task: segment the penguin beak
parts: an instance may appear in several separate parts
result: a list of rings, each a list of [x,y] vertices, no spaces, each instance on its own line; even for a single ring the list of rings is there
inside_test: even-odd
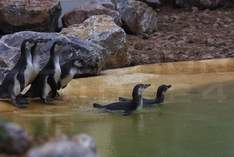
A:
[[[150,84],[144,84],[144,89],[148,88],[148,87],[152,85]]]
[[[168,85],[167,88],[171,88],[172,86],[173,85]]]

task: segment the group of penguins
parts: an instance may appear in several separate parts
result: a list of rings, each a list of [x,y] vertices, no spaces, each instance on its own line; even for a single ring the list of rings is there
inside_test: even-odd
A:
[[[58,40],[54,40],[49,52],[50,56],[48,61],[46,65],[40,70],[40,55],[36,51],[38,43],[45,43],[49,40],[41,39],[25,39],[21,45],[20,52],[21,50],[20,56],[16,64],[7,74],[0,86],[0,99],[10,99],[13,104],[17,107],[22,108],[27,106],[28,102],[28,98],[40,98],[44,103],[48,103],[54,100],[58,95],[59,97],[58,90],[66,87],[69,82],[73,79],[78,69],[76,64],[80,64],[76,60],[72,60],[60,66],[60,56],[62,48],[67,44]],[[132,99],[129,99],[120,97],[118,102],[112,103],[107,105],[93,104],[95,108],[103,109],[113,111],[119,110],[123,111],[123,115],[129,115],[134,111],[144,107],[151,106],[158,103],[162,103],[164,100],[164,94],[172,85],[163,85],[159,86],[157,90],[155,99],[147,99],[143,98],[143,91],[151,85],[149,84],[138,84],[133,88],[132,95]],[[23,95],[23,91],[30,85],[31,85],[29,89]]]
[[[76,73],[77,67],[76,69],[77,60],[72,60],[60,66],[60,58],[61,50],[67,43],[58,40],[54,40],[49,52],[50,56],[48,61],[46,65],[40,70],[40,61],[41,57],[36,51],[39,42],[40,44],[47,43],[49,39],[36,39],[38,40],[30,39],[25,39],[22,43],[20,49],[21,53],[19,58],[16,64],[6,75],[0,86],[0,99],[10,99],[12,103],[17,107],[22,108],[27,106],[28,102],[28,98],[40,98],[44,103],[48,103],[55,99],[59,95],[57,91],[60,89],[65,88],[69,82],[73,79]],[[21,93],[28,87],[30,87],[26,93]]]
[[[102,109],[108,111],[124,111],[121,113],[126,116],[131,114],[133,111],[141,109],[144,107],[148,107],[153,106],[156,104],[160,104],[160,103],[164,102],[165,95],[164,95],[167,90],[173,86],[169,85],[164,85],[159,86],[156,92],[156,95],[154,99],[149,99],[143,98],[143,94],[144,90],[150,86],[152,85],[148,84],[138,84],[133,88],[132,95],[132,99],[125,98],[123,97],[119,97],[119,102],[115,102],[110,104],[105,105],[101,105],[96,103],[93,104],[93,107],[96,108]]]

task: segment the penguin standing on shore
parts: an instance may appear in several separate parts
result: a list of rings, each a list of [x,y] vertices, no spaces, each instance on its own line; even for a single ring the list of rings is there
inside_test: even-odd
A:
[[[132,95],[133,99],[129,101],[125,101],[112,103],[107,105],[103,105],[97,104],[98,103],[93,104],[93,107],[106,110],[109,111],[116,111],[118,110],[123,111],[123,115],[128,115],[132,113],[134,111],[143,108],[143,100],[142,95],[144,90],[150,86],[150,84],[137,84],[133,89]]]
[[[164,93],[165,94],[168,89],[172,87],[171,85],[163,85],[159,86],[157,90],[155,99],[147,99],[143,98],[143,106],[146,107],[154,106],[155,104],[159,104],[164,102],[165,97]],[[119,101],[131,101],[131,99],[120,97],[119,96]]]
[[[20,57],[18,61],[12,70],[8,73],[0,86],[0,98],[6,99],[4,98],[10,98],[12,103],[16,106],[22,108],[22,107],[26,107],[25,104],[27,104],[27,100],[19,95],[21,92],[29,82],[29,75],[31,74],[32,68],[32,49],[34,49],[36,45],[36,43],[34,40],[30,39],[27,39],[23,41],[21,45],[21,53]]]
[[[28,91],[25,95],[25,97],[36,98],[36,97],[40,97],[43,102],[46,103],[50,102],[55,95],[56,95],[58,87],[58,84],[61,77],[61,69],[59,61],[60,55],[60,50],[63,48],[64,44],[60,41],[55,41],[52,46],[50,50],[50,56],[49,60],[47,64],[40,72],[37,77],[33,82],[31,85],[30,89]]]
[[[71,61],[70,61],[61,66],[61,70],[62,72],[58,87],[58,90],[61,89],[65,88],[72,79],[74,78],[78,71],[78,68],[82,66],[77,60],[73,60]]]

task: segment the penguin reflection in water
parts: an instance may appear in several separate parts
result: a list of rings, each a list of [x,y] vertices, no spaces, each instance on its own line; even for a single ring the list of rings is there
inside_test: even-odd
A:
[[[26,99],[21,96],[20,94],[25,87],[30,83],[33,74],[33,58],[34,52],[36,48],[37,43],[38,42],[31,39],[27,39],[22,42],[21,47],[21,53],[18,61],[11,71],[8,73],[0,86],[0,98],[4,99],[9,98],[10,98],[13,104],[18,107],[25,107],[25,103],[26,105],[28,103]]]
[[[157,104],[163,103],[165,98],[165,93],[166,93],[168,89],[172,87],[171,85],[166,85],[162,84],[164,85],[159,86],[156,93],[155,99],[149,99],[143,98],[143,107],[148,107],[153,106]],[[131,99],[126,98],[122,97],[119,97],[119,101],[131,101]]]
[[[145,89],[151,85],[149,84],[138,84],[133,88],[132,95],[132,100],[128,101],[117,102],[106,105],[94,104],[92,105],[96,108],[103,109],[109,111],[119,111],[117,110],[123,111],[123,115],[128,115],[132,113],[134,111],[142,108],[143,106],[143,99],[142,95]]]
[[[50,57],[48,62],[46,66],[42,69],[37,77],[33,82],[31,85],[30,89],[28,91],[25,95],[25,97],[35,98],[40,97],[41,99],[44,103],[48,103],[53,100],[54,97],[56,96],[58,87],[58,83],[60,79],[61,75],[61,69],[59,61],[60,55],[60,50],[63,48],[64,44],[63,42],[59,41],[55,41],[52,46],[50,50]]]

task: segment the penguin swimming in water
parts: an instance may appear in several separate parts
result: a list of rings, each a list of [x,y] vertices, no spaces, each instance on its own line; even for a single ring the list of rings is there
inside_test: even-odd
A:
[[[157,90],[155,99],[147,99],[143,98],[143,107],[149,107],[154,105],[157,104],[163,103],[165,98],[165,95],[164,95],[167,90],[173,86],[169,85],[162,85],[160,86],[159,86]],[[131,101],[131,100],[127,98],[119,97],[119,101]]]
[[[143,92],[146,88],[150,86],[150,84],[137,84],[133,89],[132,95],[133,99],[129,101],[125,101],[112,103],[107,105],[93,104],[93,107],[101,109],[103,109],[111,111],[115,111],[119,110],[123,111],[123,115],[128,115],[132,113],[134,111],[143,107],[143,100],[142,96]]]
[[[61,75],[61,69],[59,61],[60,54],[59,51],[64,45],[65,44],[60,41],[55,41],[52,46],[50,50],[50,57],[48,62],[46,66],[41,70],[36,79],[35,79],[31,85],[30,89],[28,91],[24,96],[24,97],[28,97],[33,98],[39,97],[44,101],[42,102],[47,103],[52,100],[52,98],[56,95],[58,87],[58,83],[60,79]]]
[[[12,103],[16,106],[22,108],[22,107],[26,107],[25,104],[27,104],[27,100],[24,98],[20,96],[21,91],[23,90],[28,83],[28,78],[31,72],[32,68],[32,57],[31,52],[34,47],[35,49],[36,43],[34,40],[30,39],[27,39],[23,41],[21,45],[21,53],[20,57],[18,61],[11,71],[8,73],[0,86],[0,98],[6,99],[4,98],[10,98]]]

